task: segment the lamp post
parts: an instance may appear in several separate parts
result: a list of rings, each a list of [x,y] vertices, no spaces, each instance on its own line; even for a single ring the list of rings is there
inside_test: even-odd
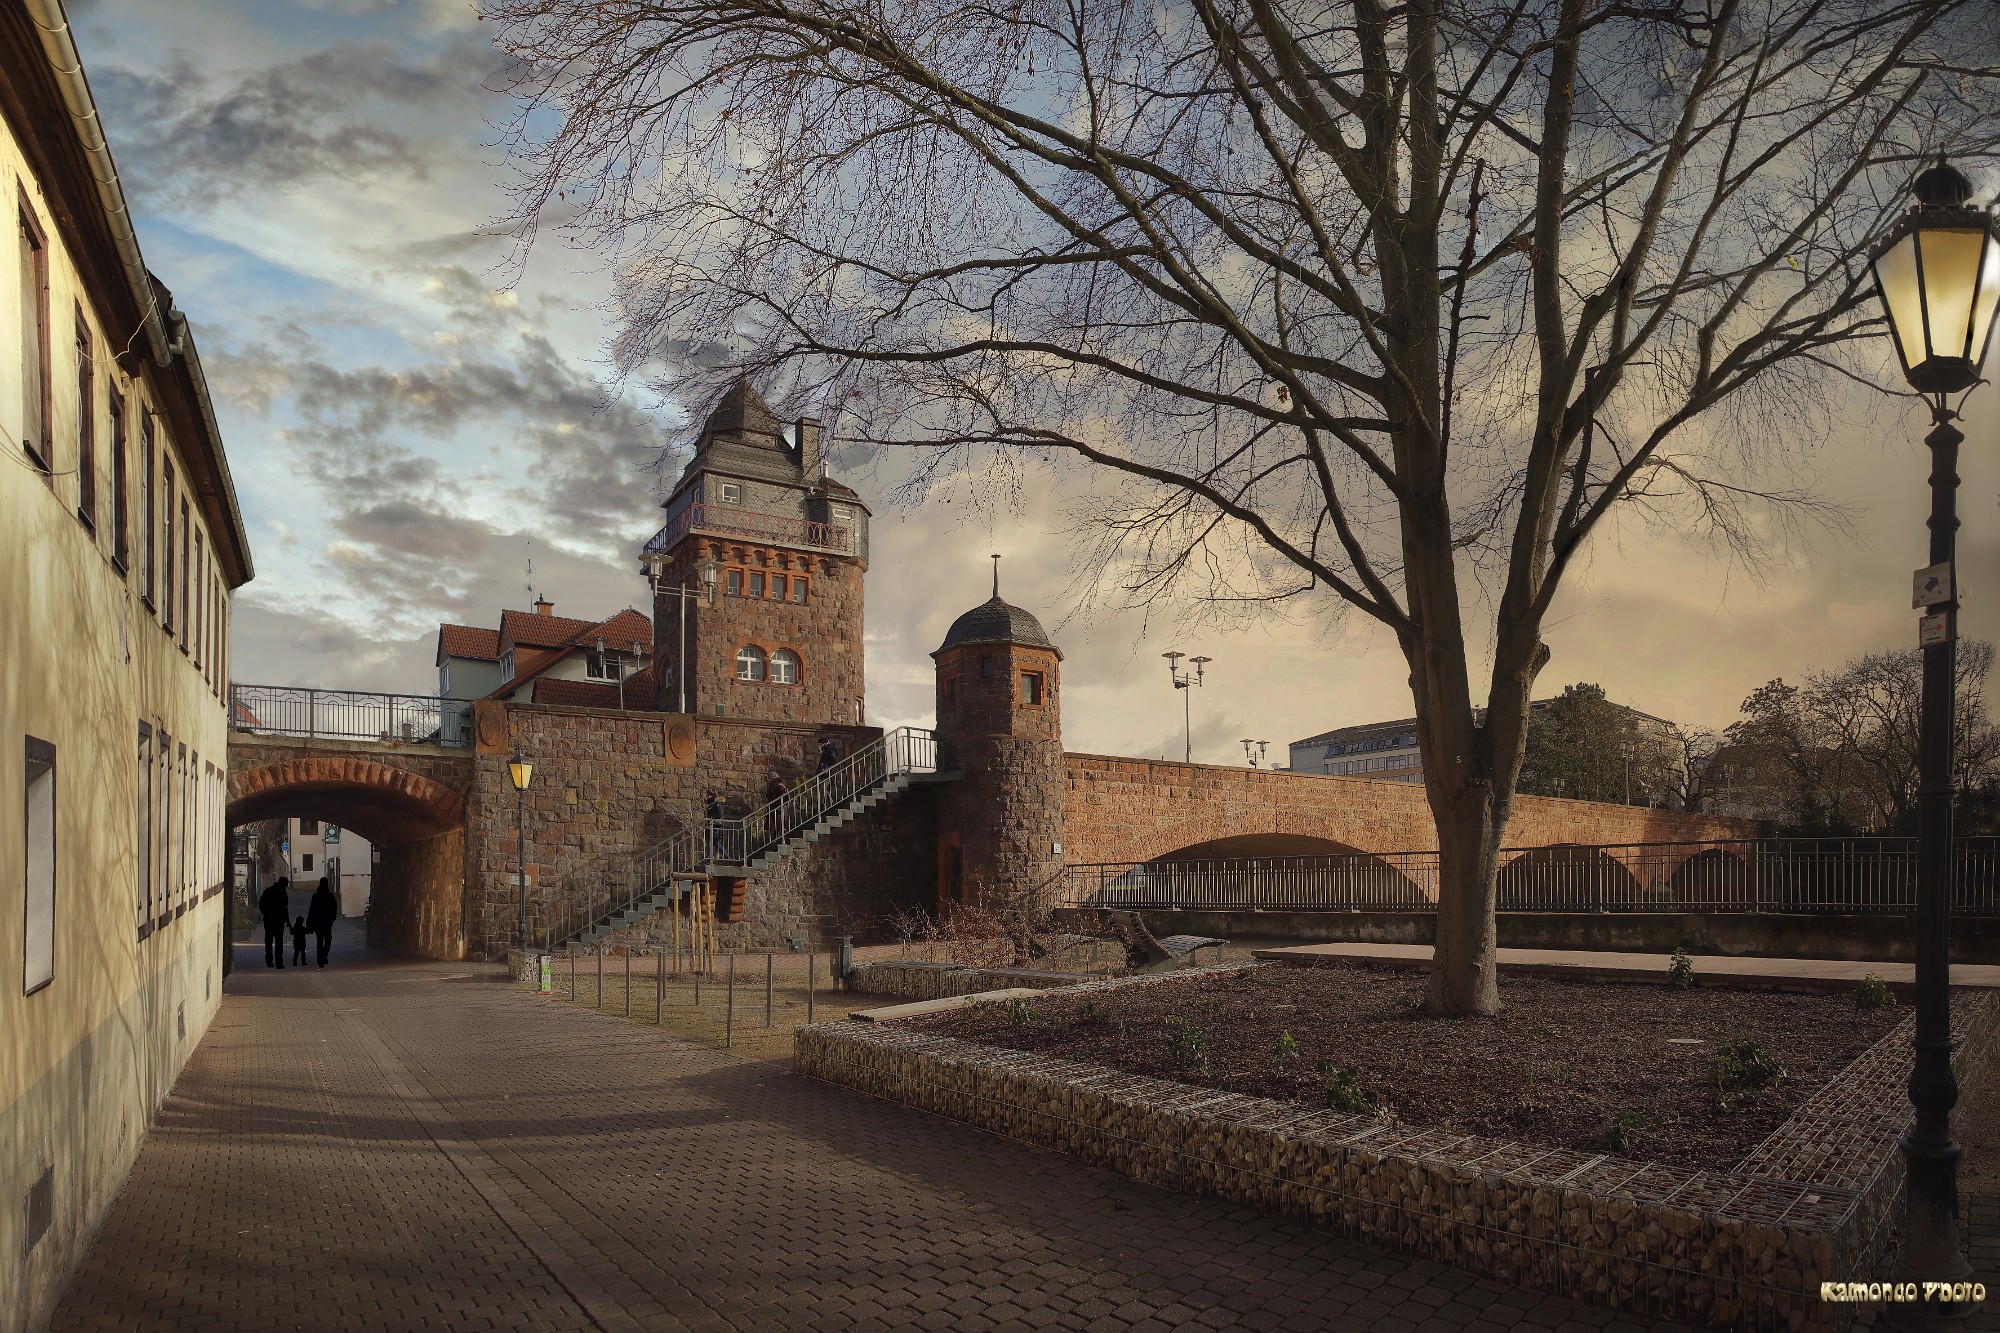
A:
[[[1244,748],[1247,762],[1249,767],[1258,768],[1267,751],[1269,742],[1265,740],[1256,740],[1245,738],[1241,742]]]
[[[1957,602],[1954,571],[1958,447],[1963,440],[1947,398],[1977,385],[2000,297],[2000,229],[1990,211],[1970,206],[1971,182],[1941,159],[1914,181],[1915,203],[1871,257],[1874,277],[1905,377],[1931,408],[1932,428],[1925,441],[1930,451],[1929,569],[1919,572],[1915,602],[1924,612],[1919,635],[1923,658],[1919,761],[1919,836],[1915,946],[1916,1002],[1914,1067],[1908,1087],[1914,1118],[1900,1145],[1907,1166],[1903,1272],[1911,1281],[1957,1282],[1972,1277],[1960,1243],[1957,1168],[1961,1150],[1951,1137],[1949,1118],[1959,1094],[1951,1063],[1948,985],[1953,803],[1953,728]],[[1897,1311],[1896,1322],[1912,1328],[1962,1316],[1966,1307],[1926,1301]]]
[[[1203,685],[1203,666],[1213,659],[1203,656],[1197,656],[1189,659],[1194,669],[1192,675],[1179,671],[1179,661],[1186,655],[1177,651],[1169,651],[1162,655],[1169,661],[1170,675],[1176,690],[1187,691]],[[1184,696],[1184,725],[1186,735],[1184,761],[1191,763],[1191,693]]]
[[[532,777],[533,765],[517,749],[507,762],[508,773],[517,795],[517,874],[518,890],[517,947],[524,953],[527,947],[527,884],[525,872],[525,794]]]
[[[665,585],[657,562],[665,558],[656,556],[654,560],[653,591],[657,597],[676,597],[679,601],[679,628],[674,664],[677,699],[676,712],[687,713],[687,677],[688,603],[691,598],[701,598],[706,605],[713,606],[720,566],[712,557],[704,557],[697,566],[700,588],[690,587],[686,582],[673,586]],[[634,643],[635,653],[639,652],[639,645]]]

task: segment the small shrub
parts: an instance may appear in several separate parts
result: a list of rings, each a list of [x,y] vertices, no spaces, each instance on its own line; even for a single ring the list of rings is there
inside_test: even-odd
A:
[[[1669,984],[1682,988],[1693,986],[1694,976],[1691,958],[1683,948],[1677,947],[1671,958],[1667,972]]]
[[[1037,1012],[1030,1001],[1023,998],[1017,997],[1006,1001],[1005,1013],[1009,1022],[1017,1026],[1028,1024],[1037,1018]]]
[[[1275,1055],[1279,1061],[1291,1060],[1299,1058],[1300,1052],[1298,1044],[1288,1031],[1281,1031],[1275,1045]]]
[[[1865,975],[1855,989],[1853,997],[1856,1007],[1863,1012],[1873,1012],[1895,1007],[1898,1003],[1897,997],[1881,976],[1871,973]]]
[[[1627,1109],[1613,1112],[1601,1126],[1597,1140],[1606,1150],[1619,1153],[1629,1153],[1636,1147],[1646,1126],[1645,1118],[1639,1111]]]
[[[1720,1044],[1713,1059],[1716,1103],[1719,1109],[1727,1111],[1762,1092],[1774,1087],[1785,1075],[1785,1067],[1762,1048],[1755,1038],[1747,1034],[1739,1034]]]
[[[975,996],[967,1001],[963,1007],[964,1011],[969,1014],[982,1016],[998,1008],[995,1001],[982,997]]]
[[[1079,1022],[1090,1025],[1097,1025],[1103,1023],[1106,1017],[1105,1011],[1093,1001],[1086,1001],[1082,1006],[1079,1012]]]
[[[1205,1031],[1190,1021],[1176,1016],[1166,1019],[1168,1052],[1174,1060],[1204,1075],[1210,1071],[1207,1053],[1211,1038]]]
[[[1336,1067],[1327,1062],[1320,1062],[1319,1071],[1324,1081],[1325,1102],[1328,1108],[1345,1114],[1362,1115],[1375,1115],[1380,1109],[1375,1100],[1358,1085],[1356,1068],[1350,1067]]]

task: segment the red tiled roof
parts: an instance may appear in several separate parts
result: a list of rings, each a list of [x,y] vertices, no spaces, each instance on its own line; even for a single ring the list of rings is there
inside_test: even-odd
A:
[[[645,644],[650,653],[652,640],[652,624],[649,617],[628,607],[610,618],[590,627],[575,637],[574,642],[586,647],[593,647],[597,638],[603,638],[608,649],[619,650],[627,649],[635,641]]]
[[[450,657],[488,661],[497,661],[499,636],[497,631],[469,626],[453,624],[439,624],[438,664],[442,665],[444,658]]]
[[[499,641],[533,647],[562,647],[575,641],[581,632],[592,627],[593,622],[512,610],[502,610]]]
[[[560,706],[616,709],[619,704],[619,689],[616,683],[541,679],[533,683],[531,702]],[[652,710],[654,690],[653,671],[648,667],[628,678],[624,684],[624,702],[627,710]]]

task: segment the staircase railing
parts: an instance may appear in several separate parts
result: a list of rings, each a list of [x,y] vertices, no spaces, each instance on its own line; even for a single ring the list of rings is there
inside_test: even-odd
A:
[[[543,904],[538,915],[543,925],[530,936],[544,949],[552,948],[600,921],[631,909],[644,900],[671,887],[674,880],[708,874],[710,866],[738,867],[899,774],[937,772],[939,750],[935,734],[926,728],[897,728],[741,817],[707,820],[599,872],[574,877],[559,901]]]

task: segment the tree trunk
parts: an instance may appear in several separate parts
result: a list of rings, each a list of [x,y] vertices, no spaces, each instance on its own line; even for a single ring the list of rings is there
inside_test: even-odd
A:
[[[1432,798],[1438,837],[1438,890],[1435,949],[1423,1011],[1434,1016],[1493,1016],[1501,1010],[1496,971],[1496,918],[1498,860],[1506,819],[1495,810],[1488,784],[1463,787],[1452,797]]]

